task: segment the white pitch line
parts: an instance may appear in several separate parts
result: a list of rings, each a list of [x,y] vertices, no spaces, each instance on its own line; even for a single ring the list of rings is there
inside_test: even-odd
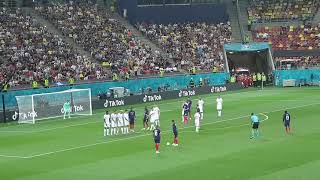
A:
[[[248,126],[249,124],[247,123],[245,124],[238,125],[232,126],[224,127],[209,129],[201,130],[201,132],[214,131],[216,130],[227,129],[239,127]],[[260,114],[266,117],[264,118],[266,119],[259,121],[262,122],[266,121],[270,118],[268,116],[262,113],[258,113]],[[187,132],[191,132],[193,133],[196,131],[182,131],[183,133]],[[250,116],[245,116],[248,117]]]
[[[96,143],[79,146],[74,147],[72,148],[68,148],[60,150],[43,153],[38,154],[34,155],[26,156],[16,156],[4,155],[0,155],[0,157],[9,157],[16,158],[29,159],[37,157],[40,157],[53,154],[70,151],[79,149],[86,148],[98,145],[111,143],[113,142],[117,142],[126,140],[133,139],[150,135],[150,133],[148,134],[146,134],[129,137],[118,139],[113,140],[109,141],[105,141]],[[293,109],[311,106],[320,104],[320,103],[314,103],[310,104],[298,106],[287,108],[279,109],[267,112],[261,112],[258,114],[265,114],[269,113],[282,111],[284,110]],[[247,116],[242,116],[235,118],[228,119],[224,120],[207,123],[202,124],[205,125],[220,123],[223,122],[230,121],[247,117],[251,116],[249,115],[245,115]],[[182,129],[193,128],[193,126],[186,126],[188,127],[179,128]],[[166,134],[168,132],[172,132],[168,130],[167,131],[163,131],[163,134]]]

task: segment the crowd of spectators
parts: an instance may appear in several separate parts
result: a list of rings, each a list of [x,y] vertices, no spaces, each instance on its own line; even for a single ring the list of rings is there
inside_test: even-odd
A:
[[[292,26],[270,27],[266,27],[258,28],[252,31],[253,35],[254,41],[261,42],[268,42],[272,45],[273,49],[280,50],[305,50],[320,49],[320,24],[316,25],[306,24],[308,25],[303,25],[296,27]]]
[[[314,17],[315,14],[318,10],[320,4],[318,0],[250,0],[250,4],[248,10],[249,21],[256,23],[275,21],[300,20],[308,20]]]
[[[301,69],[316,68],[320,68],[320,56],[304,56],[300,57],[294,56],[296,57],[275,57],[274,59],[276,67],[276,69]]]
[[[65,42],[58,36],[50,33],[47,31],[46,27],[42,26],[29,16],[24,14],[21,9],[16,9],[0,8],[0,84],[7,84],[13,86],[29,84],[33,81],[43,82],[44,79],[49,79],[53,82],[61,82],[66,80],[71,76],[78,79],[88,79],[96,76],[97,66],[96,64],[91,62],[88,58],[80,55],[72,49],[72,47]]]
[[[222,48],[225,43],[231,42],[231,28],[230,23],[211,24],[203,23],[198,23],[170,24],[166,25],[160,24],[155,24],[143,22],[136,25],[138,29],[142,32],[149,38],[158,44],[162,49],[168,53],[171,58],[175,60],[176,63],[181,65],[181,68],[189,69],[196,66],[198,70],[205,71],[222,71],[224,70],[223,53]]]
[[[158,73],[160,68],[166,68],[171,66],[166,59],[165,60],[159,52],[153,52],[151,48],[143,42],[137,39],[130,30],[126,29],[123,25],[106,12],[100,11],[96,4],[92,2],[81,1],[76,3],[70,1],[67,3],[54,3],[44,6],[42,5],[34,7],[36,11],[44,16],[58,28],[66,36],[72,38],[75,42],[83,47],[86,51],[90,52],[94,60],[103,63],[106,67],[110,67],[111,71],[121,75],[128,73],[137,75],[142,74],[149,74]]]

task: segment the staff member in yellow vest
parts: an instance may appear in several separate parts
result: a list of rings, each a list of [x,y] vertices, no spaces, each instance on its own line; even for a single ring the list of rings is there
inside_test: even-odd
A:
[[[160,71],[160,77],[163,77],[165,72],[164,69],[161,68]]]
[[[115,73],[113,73],[112,78],[113,81],[118,81],[118,75]]]
[[[218,71],[217,67],[215,66],[214,66],[212,71],[213,73],[217,73]]]
[[[32,87],[33,89],[37,89],[38,87],[38,82],[35,80],[33,80],[32,83]]]
[[[69,81],[69,85],[73,86],[75,83],[75,79],[72,77],[70,77],[68,81]]]
[[[129,72],[126,72],[125,75],[125,79],[127,82],[130,78],[130,76]]]
[[[252,79],[254,87],[258,86],[257,85],[257,76],[254,72],[252,75]]]
[[[5,83],[2,88],[2,92],[7,92],[9,88],[9,85],[6,83]]]
[[[260,73],[257,73],[257,86],[261,86],[261,81],[262,83],[261,79],[262,81],[262,77]]]
[[[234,75],[233,74],[230,78],[230,82],[233,83],[237,82],[236,81],[236,79]]]
[[[49,80],[46,78],[44,81],[44,86],[45,88],[49,88]]]
[[[192,74],[195,75],[196,73],[196,68],[194,66],[192,69]]]

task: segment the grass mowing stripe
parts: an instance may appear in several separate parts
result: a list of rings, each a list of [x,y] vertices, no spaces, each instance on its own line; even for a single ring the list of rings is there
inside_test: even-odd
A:
[[[2,157],[6,157],[11,158],[9,157],[15,158],[28,159],[38,157],[40,157],[53,154],[69,151],[85,148],[86,148],[98,145],[104,144],[121,141],[128,140],[141,137],[148,136],[151,134],[149,132],[148,134],[138,135],[124,138],[112,140],[110,141],[105,141],[91,144],[73,147],[74,148],[68,148],[60,150],[49,152],[43,153],[27,156],[4,155],[0,155]],[[312,103],[310,104],[302,105],[298,106],[290,107],[267,112],[262,112],[259,114],[266,114],[274,112],[277,112],[289,109],[294,109],[306,107],[320,104],[320,103]],[[239,119],[248,117],[251,115],[244,115],[246,116],[235,117],[237,118],[232,118],[213,122],[205,123],[202,125],[207,125],[219,123],[236,120]],[[185,127],[179,129],[184,129],[193,128],[193,126],[187,126]],[[168,130],[167,131],[163,131],[163,134],[165,134],[172,131]]]

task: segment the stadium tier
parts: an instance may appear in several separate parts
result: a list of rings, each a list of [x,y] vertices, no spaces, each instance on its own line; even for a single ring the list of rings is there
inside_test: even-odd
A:
[[[309,20],[313,18],[319,7],[319,0],[250,0],[250,5],[248,8],[248,12],[249,20],[255,23],[270,22],[277,21],[300,20]]]
[[[320,25],[305,24],[307,25],[296,26],[292,26],[270,27],[262,27],[252,31],[254,40],[260,42],[269,42],[273,49],[278,50],[311,50],[320,48]]]
[[[127,29],[107,12],[98,10],[98,5],[91,2],[86,2],[84,1],[75,3],[71,2],[63,4],[57,3],[51,4],[47,6],[36,6],[35,10],[44,16],[58,28],[64,35],[73,39],[76,43],[81,45],[84,49],[90,53],[94,59],[100,62],[106,62],[107,66],[111,65],[111,71],[123,74],[129,71],[139,71],[139,74],[153,74],[158,73],[160,68],[166,68],[171,66],[166,59],[164,59],[160,53],[154,51],[142,41],[136,38],[132,32]]]
[[[155,42],[173,58],[177,64],[181,64],[182,68],[189,69],[196,66],[203,71],[211,71],[216,68],[216,71],[224,71],[225,69],[224,65],[223,52],[222,48],[225,43],[231,43],[231,30],[230,23],[211,24],[205,23],[192,23],[170,24],[166,25],[143,22],[136,25],[138,29],[142,32],[149,38]]]

